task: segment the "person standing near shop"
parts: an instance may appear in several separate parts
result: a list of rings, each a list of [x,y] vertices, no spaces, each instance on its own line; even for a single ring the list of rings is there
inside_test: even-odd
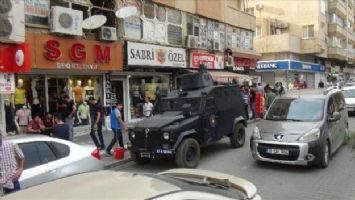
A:
[[[91,130],[90,135],[93,141],[97,148],[101,149],[99,150],[104,150],[105,148],[103,136],[102,131],[103,120],[102,111],[103,110],[102,106],[99,102],[98,103],[94,97],[90,97],[89,99],[91,119]],[[98,140],[96,136],[96,132],[97,132],[98,138]]]
[[[145,97],[145,103],[143,105],[143,115],[146,117],[150,117],[152,114],[154,106],[153,105],[150,101],[149,97]]]
[[[70,129],[69,125],[64,123],[62,117],[62,115],[58,112],[57,112],[53,114],[53,125],[52,136],[58,138],[66,140],[70,140]]]
[[[0,176],[0,188],[3,188],[5,194],[7,194],[20,190],[20,185],[19,181],[18,181],[24,169],[24,159],[25,161],[24,155],[22,151],[18,146],[16,143],[9,142],[3,139],[3,134],[0,128]]]
[[[115,109],[111,111],[110,118],[111,124],[111,128],[113,132],[113,137],[110,144],[109,145],[106,150],[106,152],[108,155],[112,155],[111,150],[117,141],[118,139],[119,146],[122,148],[124,148],[122,133],[123,130],[127,130],[126,125],[123,120],[121,116],[121,112],[123,108],[123,104],[121,102],[117,102],[116,105]]]
[[[75,113],[77,109],[73,100],[71,99],[70,99],[69,95],[65,94],[63,98],[65,105],[66,103],[66,108],[65,113],[63,117],[65,118],[65,123],[69,125],[70,131],[69,140],[73,141],[73,128],[75,117]]]
[[[250,96],[249,100],[250,104],[250,109],[252,112],[252,119],[255,119],[256,117],[255,106],[256,96],[256,92],[255,88],[251,88],[250,91]]]
[[[240,88],[242,97],[244,101],[245,105],[244,104],[245,110],[246,119],[249,120],[249,111],[248,113],[249,107],[249,93],[248,89],[244,86],[241,86]]]

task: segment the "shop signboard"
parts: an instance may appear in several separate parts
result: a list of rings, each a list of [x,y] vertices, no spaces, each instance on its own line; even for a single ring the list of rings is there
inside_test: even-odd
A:
[[[204,64],[207,68],[208,69],[223,69],[224,67],[224,56],[222,55],[217,55],[208,53],[194,52],[192,54],[191,52],[190,63],[190,68],[198,69],[200,65],[200,64]]]
[[[181,48],[177,48],[164,46],[154,45],[139,43],[131,42],[127,42],[127,59],[128,65],[132,66],[158,66],[171,67],[186,68],[186,53],[185,49]]]
[[[22,44],[0,44],[0,72],[11,72],[15,73],[22,72],[27,72],[31,71],[31,55],[30,48],[28,43],[24,43]]]
[[[48,24],[48,18],[50,11],[50,1],[46,0],[25,0],[25,20],[26,24],[31,24],[47,26]]]
[[[105,102],[105,106],[113,106],[112,103],[112,98],[111,95],[112,97],[111,93],[112,95],[111,87],[111,75],[110,73],[106,73],[105,76],[105,87],[106,91]]]
[[[290,61],[291,70],[303,71],[316,72],[325,72],[325,66],[320,64],[313,63],[309,63],[297,61]]]
[[[287,60],[281,60],[279,61],[261,61],[257,63],[256,67],[256,71],[273,71],[284,70],[288,70],[289,68],[289,61]]]
[[[123,45],[119,43],[105,43],[93,40],[75,39],[58,37],[49,35],[34,33],[26,33],[26,38],[31,44],[32,50],[35,54],[34,57],[33,68],[42,69],[80,70],[99,71],[101,70],[114,71],[121,71],[123,67],[123,60],[122,56],[123,52]]]
[[[0,94],[5,94],[14,93],[15,91],[15,77],[14,73],[0,73]]]

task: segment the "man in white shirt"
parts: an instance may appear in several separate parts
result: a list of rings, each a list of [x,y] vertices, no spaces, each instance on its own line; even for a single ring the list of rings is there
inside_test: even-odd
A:
[[[143,105],[143,115],[146,117],[150,117],[152,115],[153,107],[154,107],[152,103],[150,102],[149,97],[146,97],[145,99],[145,103]]]

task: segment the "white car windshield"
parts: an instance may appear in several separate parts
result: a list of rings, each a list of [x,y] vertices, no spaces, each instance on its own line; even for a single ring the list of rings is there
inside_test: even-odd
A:
[[[355,98],[355,89],[350,89],[346,90],[342,90],[342,92],[345,98]]]

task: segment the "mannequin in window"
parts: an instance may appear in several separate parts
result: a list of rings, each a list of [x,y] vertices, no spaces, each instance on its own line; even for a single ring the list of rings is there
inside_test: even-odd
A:
[[[75,103],[78,104],[83,102],[83,92],[82,81],[78,80],[76,83],[76,85],[73,89],[73,95]]]
[[[24,106],[16,111],[15,118],[15,122],[17,129],[20,134],[25,133],[27,129],[29,121],[31,121],[32,120],[31,115],[31,110],[27,108],[27,107],[25,104]]]
[[[89,100],[90,97],[94,97],[94,88],[92,84],[92,81],[90,80],[87,81],[87,86],[84,87],[85,95],[85,100]]]
[[[24,84],[23,79],[18,79],[17,81],[17,85],[15,89],[14,98],[15,109],[19,109],[23,107],[26,103],[26,98]]]
[[[42,111],[38,95],[38,92],[36,86],[37,88],[37,81],[36,79],[32,79],[31,82],[31,87],[32,97],[33,99],[31,108],[32,118],[35,115],[41,116],[42,115]]]
[[[74,99],[73,93],[74,95],[73,90],[73,81],[71,80],[70,79],[68,83],[66,83],[66,85],[63,90],[69,95],[71,99]]]
[[[12,104],[10,100],[8,99],[4,99],[5,111],[5,117],[6,127],[6,131],[9,135],[13,135],[15,133],[16,129],[15,123],[14,120],[14,109]]]
[[[84,101],[83,104],[81,104],[78,108],[77,115],[78,121],[79,119],[79,124],[86,125],[90,124],[91,123],[90,114],[90,106],[86,103],[88,102]]]

